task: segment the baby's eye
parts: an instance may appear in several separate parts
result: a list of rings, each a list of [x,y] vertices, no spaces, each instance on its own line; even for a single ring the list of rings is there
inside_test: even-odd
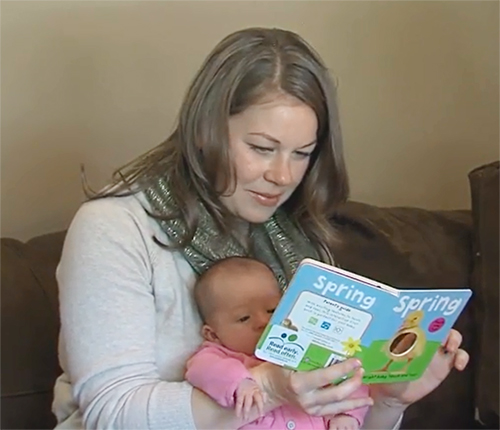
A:
[[[270,314],[274,313],[275,309],[276,308],[272,309],[269,309],[268,312]]]
[[[245,321],[249,320],[250,317],[248,316],[244,316],[240,318],[239,317],[238,322],[247,322]]]

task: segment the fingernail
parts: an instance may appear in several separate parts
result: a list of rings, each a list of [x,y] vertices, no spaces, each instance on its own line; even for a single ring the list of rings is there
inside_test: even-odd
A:
[[[355,360],[355,363],[354,364],[355,368],[359,368],[363,365],[362,364],[360,360]]]

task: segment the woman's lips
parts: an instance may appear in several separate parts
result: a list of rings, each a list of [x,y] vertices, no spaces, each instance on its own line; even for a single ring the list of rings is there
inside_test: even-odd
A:
[[[273,207],[277,206],[279,202],[282,195],[283,194],[274,194],[260,193],[252,191],[250,191],[251,196],[257,201],[260,205],[268,207]]]

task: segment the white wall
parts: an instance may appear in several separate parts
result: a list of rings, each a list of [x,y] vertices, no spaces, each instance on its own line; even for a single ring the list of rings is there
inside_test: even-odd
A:
[[[240,28],[254,25],[283,27],[298,32],[315,46],[340,81],[341,114],[354,199],[381,205],[410,205],[431,208],[469,208],[468,170],[499,158],[499,47],[498,2],[465,1],[367,2],[310,1],[296,2],[255,2],[39,1],[1,1],[2,152],[1,163],[2,235],[24,238],[67,227],[82,198],[78,165],[85,163],[92,185],[101,186],[112,170],[160,142],[171,130],[185,87],[209,50],[226,34]]]

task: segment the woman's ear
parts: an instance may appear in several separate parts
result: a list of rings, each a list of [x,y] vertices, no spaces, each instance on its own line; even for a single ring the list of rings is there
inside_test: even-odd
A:
[[[201,331],[202,336],[205,340],[216,343],[220,344],[219,338],[217,336],[214,330],[209,326],[210,325],[204,324]]]

